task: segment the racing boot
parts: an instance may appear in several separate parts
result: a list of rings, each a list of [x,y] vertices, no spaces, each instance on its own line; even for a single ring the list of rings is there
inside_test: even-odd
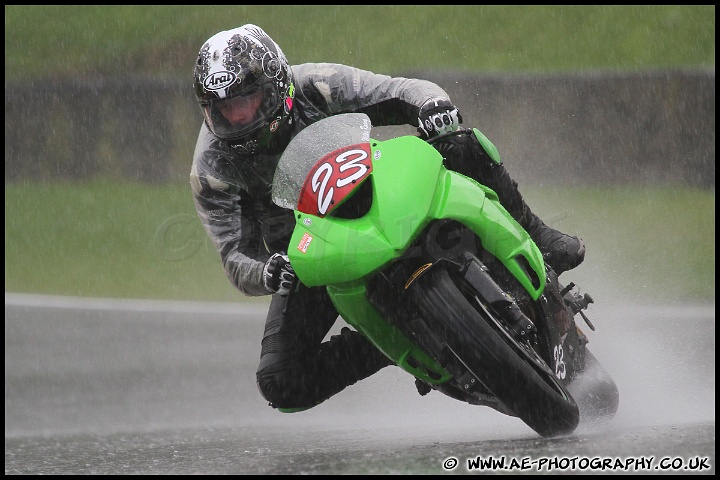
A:
[[[539,248],[545,261],[555,272],[558,276],[565,271],[573,269],[583,262],[585,254],[585,246],[583,240],[576,236],[570,236],[548,226],[538,217],[529,208],[523,201],[523,207],[522,214],[518,216],[512,212],[513,217],[526,229]]]
[[[506,170],[494,145],[478,131],[467,130],[434,145],[443,156],[446,167],[474,179],[494,190],[498,195],[500,201],[513,217],[527,231],[538,246],[546,262],[558,275],[579,265],[584,260],[585,250],[584,242],[578,237],[565,234],[548,226],[530,210],[519,191],[518,186]]]

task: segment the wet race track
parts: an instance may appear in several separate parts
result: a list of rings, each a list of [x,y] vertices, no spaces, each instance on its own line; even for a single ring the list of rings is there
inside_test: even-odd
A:
[[[715,473],[715,305],[687,307],[592,306],[587,312],[598,331],[584,329],[590,340],[589,348],[614,377],[622,396],[616,418],[607,424],[583,424],[570,436],[543,440],[522,422],[489,409],[461,403],[435,392],[419,397],[411,377],[393,366],[347,389],[312,410],[291,414],[279,413],[268,407],[256,388],[254,379],[265,315],[264,304],[211,304],[89,300],[5,294],[5,474],[396,474],[491,473],[485,461],[506,462],[492,473]]]

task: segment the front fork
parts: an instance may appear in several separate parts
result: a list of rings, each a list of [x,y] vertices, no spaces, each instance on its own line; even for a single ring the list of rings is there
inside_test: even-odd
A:
[[[521,310],[514,299],[504,291],[500,287],[491,277],[486,266],[470,253],[464,253],[464,262],[458,271],[465,279],[507,324],[514,333],[522,340],[528,338],[537,333],[537,329],[534,324]]]

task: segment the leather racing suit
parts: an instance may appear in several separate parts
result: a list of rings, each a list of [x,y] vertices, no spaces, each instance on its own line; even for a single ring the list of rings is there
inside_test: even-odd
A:
[[[227,277],[244,295],[255,296],[272,294],[263,284],[263,266],[273,252],[286,251],[294,225],[293,211],[274,206],[271,199],[272,178],[280,155],[244,155],[216,137],[203,124],[196,144],[190,178],[194,202],[201,221],[219,254]],[[301,285],[287,297],[274,294],[269,307],[257,376],[258,387],[271,406],[288,410],[309,408],[390,364],[389,360],[360,334],[346,328],[326,342],[322,341],[339,316],[323,287],[308,288]],[[367,114],[375,126],[410,124],[417,127],[419,109],[430,98],[448,99],[447,93],[435,84],[424,80],[385,76],[339,64],[315,63],[291,66],[295,91],[292,113],[293,136],[312,123],[332,115],[351,112]]]

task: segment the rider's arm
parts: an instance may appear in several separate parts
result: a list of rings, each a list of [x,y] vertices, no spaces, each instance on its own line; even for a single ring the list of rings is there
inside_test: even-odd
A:
[[[429,99],[449,99],[448,94],[436,84],[425,80],[400,77],[392,77],[339,64],[320,63],[293,65],[293,71],[296,82],[296,89],[305,100],[319,111],[317,115],[332,115],[340,113],[358,112],[368,114],[374,126],[407,124],[417,127],[420,107]],[[307,112],[311,115],[315,112]]]
[[[258,220],[253,216],[252,201],[245,191],[243,186],[221,173],[215,167],[222,159],[224,152],[214,149],[206,128],[202,127],[196,150],[190,176],[193,198],[197,213],[206,231],[220,255],[225,272],[230,281],[244,294],[250,296],[266,295],[272,293],[265,288],[263,281],[263,267],[269,255],[263,244]]]

